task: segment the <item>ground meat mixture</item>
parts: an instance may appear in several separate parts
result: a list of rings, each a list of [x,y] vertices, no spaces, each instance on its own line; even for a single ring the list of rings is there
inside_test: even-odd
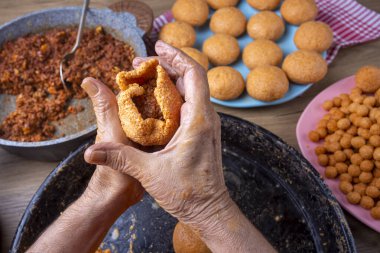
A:
[[[162,120],[164,119],[160,108],[154,95],[154,91],[156,87],[156,81],[157,80],[153,79],[146,83],[140,85],[144,88],[145,92],[143,95],[139,96],[133,98],[133,101],[137,108],[143,119],[152,118]]]
[[[41,141],[55,138],[55,128],[51,123],[63,118],[70,114],[83,110],[83,108],[68,105],[72,98],[83,98],[87,95],[80,86],[83,79],[89,76],[100,80],[116,92],[118,90],[115,80],[116,74],[122,70],[131,70],[131,63],[134,56],[133,48],[129,45],[112,37],[104,31],[101,26],[94,29],[84,29],[81,45],[77,51],[74,58],[68,62],[65,68],[65,77],[68,84],[68,92],[63,87],[60,80],[59,65],[63,55],[70,51],[76,40],[77,27],[63,29],[54,29],[41,34],[36,34],[23,37],[5,43],[0,50],[0,93],[6,94],[17,95],[16,102],[16,110],[8,115],[0,125],[0,138],[18,141]]]

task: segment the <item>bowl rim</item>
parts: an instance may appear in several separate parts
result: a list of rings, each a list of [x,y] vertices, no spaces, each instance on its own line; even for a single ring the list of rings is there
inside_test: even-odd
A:
[[[60,144],[77,139],[83,136],[87,136],[95,133],[98,124],[94,124],[78,132],[64,136],[59,138],[42,141],[36,142],[31,142],[13,141],[1,138],[0,139],[0,146],[13,147],[23,147],[27,148],[44,147],[54,146],[55,145]],[[67,6],[63,7],[53,8],[48,8],[31,12],[21,16],[15,18],[1,25],[0,26],[0,32],[4,29],[14,25],[16,23],[29,18],[47,13],[66,10],[80,10],[83,8],[79,6]],[[144,57],[147,53],[146,50],[146,46],[143,39],[144,31],[137,26],[137,22],[136,17],[132,14],[128,12],[122,12],[131,16],[134,20],[134,26],[130,26],[127,28],[135,30],[140,37],[144,51],[145,55],[141,55]],[[107,8],[90,8],[89,11],[93,10],[110,12],[119,13]],[[50,29],[54,27],[50,27]]]

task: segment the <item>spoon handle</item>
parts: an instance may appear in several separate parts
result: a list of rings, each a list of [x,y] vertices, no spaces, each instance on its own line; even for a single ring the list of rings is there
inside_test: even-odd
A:
[[[76,42],[74,46],[71,51],[71,53],[74,53],[77,49],[79,47],[83,32],[83,29],[85,25],[86,14],[87,14],[88,9],[90,1],[91,0],[84,0],[81,16],[79,26],[77,35]]]

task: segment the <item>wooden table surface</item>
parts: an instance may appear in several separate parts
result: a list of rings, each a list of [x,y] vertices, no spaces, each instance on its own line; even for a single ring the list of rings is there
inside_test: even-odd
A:
[[[328,74],[324,80],[314,86],[301,97],[282,105],[267,108],[253,109],[233,109],[215,106],[216,110],[222,112],[237,116],[260,125],[278,135],[291,145],[298,148],[295,133],[296,123],[301,113],[310,100],[318,93],[331,84],[354,73],[361,66],[367,64],[379,64],[380,56],[380,40],[366,44],[341,50],[338,56],[330,66]],[[58,163],[39,162],[27,160],[8,153],[0,148],[0,252],[7,252],[16,228],[27,204],[32,196],[46,177]],[[82,0],[0,0],[0,24],[29,12],[45,8],[72,5],[81,5]],[[357,247],[359,252],[380,252],[380,235],[362,224],[350,215],[345,213],[355,238]],[[169,9],[174,0],[145,0],[152,8],[156,16]],[[359,0],[362,4],[380,13],[380,1],[368,0]],[[104,7],[118,0],[92,0],[91,7]]]

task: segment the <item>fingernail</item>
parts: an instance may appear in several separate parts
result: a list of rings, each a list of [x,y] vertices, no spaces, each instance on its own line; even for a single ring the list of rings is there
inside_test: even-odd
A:
[[[95,164],[104,164],[106,162],[107,158],[107,156],[106,152],[99,150],[91,152],[90,159],[91,157],[91,162]]]
[[[84,81],[81,85],[82,88],[87,92],[89,96],[93,96],[97,94],[98,93],[98,89],[97,85],[93,82],[92,81],[84,80]]]

